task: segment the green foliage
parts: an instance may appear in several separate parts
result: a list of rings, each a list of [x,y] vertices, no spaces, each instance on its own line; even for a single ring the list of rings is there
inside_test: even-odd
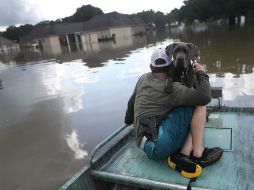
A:
[[[30,32],[33,28],[33,25],[25,24],[27,25],[22,25],[18,27],[14,26],[10,26],[5,30],[7,31],[3,32],[3,36],[11,40],[18,41],[20,37],[25,35]]]
[[[139,16],[146,24],[149,23],[155,23],[157,28],[164,28],[165,24],[167,23],[167,19],[165,15],[161,12],[160,11],[154,12],[153,10],[149,10],[147,11],[143,11],[136,14],[135,15]]]
[[[252,0],[187,0],[185,1],[184,2],[184,7],[183,5],[180,9],[179,18],[180,21],[184,21],[187,23],[191,23],[196,19],[197,19],[204,22],[211,21],[219,19],[229,19],[229,23],[233,25],[234,23],[235,25],[235,17],[244,16],[246,16],[247,20],[252,19],[253,15],[254,1]]]
[[[155,13],[154,22],[155,23],[157,28],[164,28],[166,23],[167,23],[166,16],[161,12],[159,11]]]
[[[170,13],[166,15],[166,18],[167,22],[171,23],[172,22],[179,21],[180,19],[180,10],[178,9],[173,9]]]
[[[94,7],[90,5],[83,5],[82,7],[78,8],[74,14],[72,16],[64,18],[63,21],[66,22],[76,22],[87,21],[91,19],[93,17],[97,15],[99,15],[103,14],[103,12],[100,8]]]
[[[134,14],[140,17],[142,19],[144,19],[142,20],[146,23],[154,22],[154,18],[155,12],[152,10],[147,10],[149,11],[144,11]]]
[[[35,25],[35,26],[39,26],[52,24],[56,22],[53,21],[46,20],[42,21]]]

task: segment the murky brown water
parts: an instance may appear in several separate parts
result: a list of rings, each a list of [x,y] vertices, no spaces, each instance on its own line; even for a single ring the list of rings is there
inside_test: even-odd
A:
[[[165,33],[150,34],[146,36],[94,45],[85,51],[60,54],[48,51],[44,54],[39,52],[33,53],[26,52],[21,55],[0,57],[0,169],[0,189],[17,189],[21,190],[34,189],[55,189],[61,185],[83,165],[87,156],[94,146],[122,125],[128,99],[139,76],[149,70],[150,55],[155,47],[163,47],[177,39],[194,43],[199,46],[201,53],[201,63],[207,66],[212,86],[223,86],[224,104],[231,105],[254,106],[254,87],[252,83],[254,79],[253,69],[254,65],[254,27],[235,28],[221,27],[214,27],[202,32],[188,30],[183,32],[173,31]]]

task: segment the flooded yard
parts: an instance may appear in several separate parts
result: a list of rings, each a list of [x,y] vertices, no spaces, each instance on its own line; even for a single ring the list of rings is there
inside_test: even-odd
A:
[[[145,36],[140,36],[95,44],[91,44],[78,51],[56,52],[49,50],[34,52],[26,52],[13,56],[0,56],[0,179],[1,189],[7,190],[14,189],[20,190],[35,189],[58,189],[65,181],[85,164],[90,151],[100,142],[123,124],[127,102],[139,77],[144,73],[149,71],[150,55],[155,48],[163,47],[177,40],[194,43],[200,48],[201,56],[201,63],[206,65],[210,78],[211,86],[223,86],[223,105],[254,106],[254,87],[252,83],[254,79],[254,38],[253,34],[254,28],[249,26],[231,28],[222,26],[209,28],[202,30],[190,29],[182,31],[174,30],[164,32],[150,33]]]

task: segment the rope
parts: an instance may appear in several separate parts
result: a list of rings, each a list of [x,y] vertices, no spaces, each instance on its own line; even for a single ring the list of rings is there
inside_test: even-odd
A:
[[[191,190],[192,189],[191,184],[191,183],[195,182],[197,178],[193,178],[191,179],[190,180],[188,184],[187,189],[187,190]]]

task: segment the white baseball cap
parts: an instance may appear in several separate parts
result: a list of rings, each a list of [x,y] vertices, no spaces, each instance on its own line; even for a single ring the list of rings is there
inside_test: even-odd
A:
[[[151,59],[151,66],[158,68],[164,67],[168,67],[171,63],[172,62],[168,55],[166,53],[166,49],[164,48],[158,48],[160,49],[155,49],[152,54]],[[158,60],[160,59],[160,61],[156,61]],[[162,61],[163,60],[165,61]]]

